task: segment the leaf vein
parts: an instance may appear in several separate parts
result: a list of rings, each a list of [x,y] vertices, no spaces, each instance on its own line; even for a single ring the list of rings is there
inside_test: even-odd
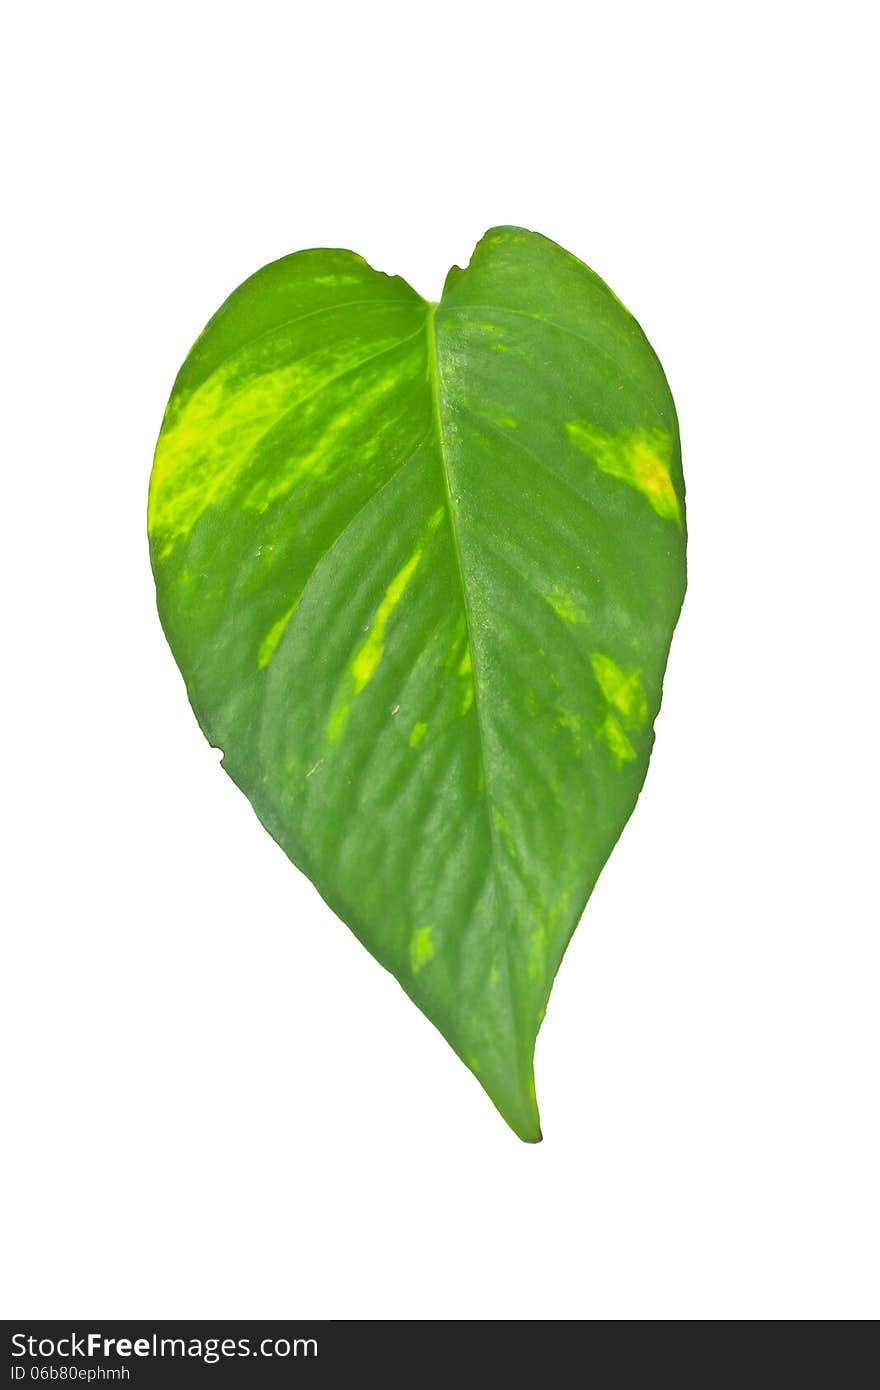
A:
[[[430,374],[438,445],[450,531],[462,595],[467,641],[471,655],[474,696],[474,710],[478,734],[478,750],[485,792],[486,814],[490,846],[493,884],[496,906],[500,907],[504,897],[498,872],[499,849],[494,819],[489,809],[490,789],[486,769],[485,746],[486,739],[481,706],[477,655],[473,640],[473,627],[469,598],[454,515],[454,507],[450,485],[449,469],[443,439],[443,428],[440,398],[441,375],[438,361],[435,316],[438,305],[434,305],[429,312],[427,323]],[[501,933],[506,967],[506,980],[510,1004],[511,1023],[517,1040],[521,1043],[522,1037],[514,990],[512,961],[508,931],[509,924],[501,924]]]

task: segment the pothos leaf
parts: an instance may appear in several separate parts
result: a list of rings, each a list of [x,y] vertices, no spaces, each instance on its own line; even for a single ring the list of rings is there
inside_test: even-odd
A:
[[[520,1137],[541,1138],[533,1077],[533,1050],[553,979],[594,883],[634,806],[646,772],[668,648],[685,589],[684,495],[675,411],[663,371],[637,323],[595,273],[551,241],[515,227],[487,232],[466,270],[452,269],[438,305],[344,250],[306,250],[269,265],[233,292],[198,339],[177,378],[159,438],[151,482],[149,528],[160,615],[199,722],[265,826],[350,928],[443,1033]]]

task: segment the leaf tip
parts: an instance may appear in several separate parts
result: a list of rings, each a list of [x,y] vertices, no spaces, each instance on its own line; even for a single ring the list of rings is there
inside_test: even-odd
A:
[[[489,1089],[487,1092],[504,1120],[519,1139],[526,1143],[534,1144],[542,1142],[543,1137],[537,1101],[533,1070],[529,1069],[528,1074],[522,1078],[522,1082],[503,1096],[494,1094]]]

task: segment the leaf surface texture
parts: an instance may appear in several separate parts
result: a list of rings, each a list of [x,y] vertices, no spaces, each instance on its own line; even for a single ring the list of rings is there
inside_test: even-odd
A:
[[[306,250],[265,267],[232,294],[197,340],[176,380],[157,447],[150,492],[149,531],[161,619],[201,726],[268,830],[358,937],[443,1033],[521,1138],[541,1137],[533,1076],[534,1045],[555,973],[594,884],[635,803],[647,770],[667,653],[685,588],[684,495],[675,409],[662,369],[636,321],[595,274],[549,239],[515,227],[487,232],[466,270],[453,269],[437,306],[348,251]]]

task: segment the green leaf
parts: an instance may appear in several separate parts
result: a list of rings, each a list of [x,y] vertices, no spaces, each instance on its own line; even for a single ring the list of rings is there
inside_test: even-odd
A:
[[[263,268],[230,296],[198,339],[177,377],[158,444],[151,482],[149,528],[160,615],[200,725],[266,827],[344,921],[442,1032],[520,1137],[541,1138],[533,1077],[533,1050],[555,972],[595,882],[635,803],[647,769],[668,649],[685,588],[684,497],[676,414],[663,371],[637,323],[595,273],[551,241],[515,227],[487,232],[465,271],[453,267],[438,305],[344,250],[305,250]]]

